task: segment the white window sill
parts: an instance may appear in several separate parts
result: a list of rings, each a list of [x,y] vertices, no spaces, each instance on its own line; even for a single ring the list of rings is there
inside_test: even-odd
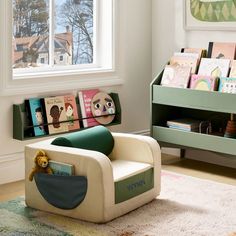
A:
[[[88,69],[90,70],[72,71],[64,71],[44,72],[28,74],[19,74],[14,76],[14,80],[10,80],[3,84],[2,85],[0,91],[0,96],[7,96],[29,94],[42,94],[60,91],[77,90],[93,88],[107,87],[121,85],[125,82],[120,78],[115,71],[110,69]]]

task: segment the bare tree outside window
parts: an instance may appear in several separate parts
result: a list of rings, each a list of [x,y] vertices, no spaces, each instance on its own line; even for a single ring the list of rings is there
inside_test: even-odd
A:
[[[72,64],[87,64],[93,62],[93,5],[93,0],[65,0],[63,4],[60,5],[61,0],[57,0],[57,6],[61,7],[57,7],[58,11],[56,15],[57,15],[57,27],[59,28],[63,26],[72,32],[73,38],[73,46],[72,53],[73,53],[72,60]]]
[[[53,57],[54,65],[65,65],[88,64],[93,62],[93,12],[94,8],[93,4],[93,0],[13,0],[13,35],[12,52],[13,68],[23,68],[48,66],[50,63],[50,58]],[[53,19],[49,19],[50,6],[55,6]],[[52,45],[54,49],[52,53],[54,55],[50,55],[49,45]],[[50,42],[49,34],[53,34],[53,41]],[[49,25],[52,24],[53,32],[49,31]]]
[[[19,68],[34,67],[38,66],[38,59],[42,53],[42,49],[40,52],[40,48],[44,44],[48,38],[49,32],[48,20],[49,18],[49,10],[48,6],[49,4],[48,0],[13,0],[13,35],[12,52],[13,68]],[[48,58],[48,47],[45,53],[46,53]],[[48,59],[47,62],[48,65]]]

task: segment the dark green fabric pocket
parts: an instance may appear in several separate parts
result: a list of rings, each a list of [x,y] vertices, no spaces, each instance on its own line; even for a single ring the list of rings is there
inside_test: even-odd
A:
[[[52,205],[58,208],[63,209],[73,209],[79,205],[84,199],[87,192],[87,178],[83,176],[67,176],[51,175],[43,173],[37,173],[34,177],[37,187],[39,191],[45,200]]]

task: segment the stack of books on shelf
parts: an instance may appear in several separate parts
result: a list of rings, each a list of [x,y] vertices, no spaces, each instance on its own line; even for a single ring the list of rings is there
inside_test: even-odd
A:
[[[209,122],[205,121],[197,120],[189,118],[180,118],[182,119],[168,120],[167,123],[167,127],[180,130],[182,131],[193,132],[208,133],[206,132],[208,125],[209,127]]]
[[[42,136],[48,134],[64,133],[66,132],[78,130],[82,127],[83,128],[91,127],[102,124],[105,125],[110,123],[114,120],[115,116],[116,109],[114,101],[110,95],[97,89],[92,89],[88,90],[83,90],[78,92],[78,100],[75,95],[69,94],[62,96],[56,96],[41,98],[32,98],[25,100],[25,104],[28,122],[32,128],[32,132],[31,136]]]
[[[186,88],[209,91],[217,91],[227,93],[236,93],[236,62],[235,58],[236,50],[236,43],[231,43],[209,42],[208,49],[208,54],[205,49],[199,48],[185,48],[180,51],[182,52],[176,52],[170,59],[169,64],[165,66],[160,85],[171,87]]]

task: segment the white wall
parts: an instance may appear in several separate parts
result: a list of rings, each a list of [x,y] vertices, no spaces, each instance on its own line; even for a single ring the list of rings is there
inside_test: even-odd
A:
[[[151,9],[152,5],[151,0],[115,0],[119,2],[119,20],[118,25],[119,59],[119,76],[125,81],[123,85],[109,88],[100,88],[109,91],[118,92],[120,97],[122,110],[122,124],[111,129],[115,131],[128,132],[141,132],[149,130],[149,85],[152,79],[151,70],[151,64],[152,60],[151,55]],[[22,141],[13,140],[12,135],[12,108],[14,103],[22,103],[26,98],[38,96],[46,96],[50,94],[29,94],[24,96],[16,96],[0,97],[0,109],[1,107],[0,124],[0,184],[24,178],[24,170],[23,151],[26,144],[40,140]],[[53,92],[53,87],[51,94],[58,94],[57,92]],[[66,92],[76,92],[74,91],[63,91]]]
[[[153,36],[152,37],[152,53],[153,51],[152,59],[152,63],[153,67],[152,70],[153,78],[158,73],[159,73],[163,66],[168,60],[174,51],[179,51],[183,47],[198,47],[207,49],[209,41],[228,42],[236,42],[236,32],[230,31],[185,31],[183,25],[184,27],[184,0],[164,0],[166,1],[152,0],[152,12],[153,16],[152,31]],[[232,157],[225,157],[222,155],[199,151],[187,151],[187,157],[206,161],[214,163],[228,166],[232,167],[236,167],[236,158]],[[171,152],[177,155],[179,154],[178,149]]]

